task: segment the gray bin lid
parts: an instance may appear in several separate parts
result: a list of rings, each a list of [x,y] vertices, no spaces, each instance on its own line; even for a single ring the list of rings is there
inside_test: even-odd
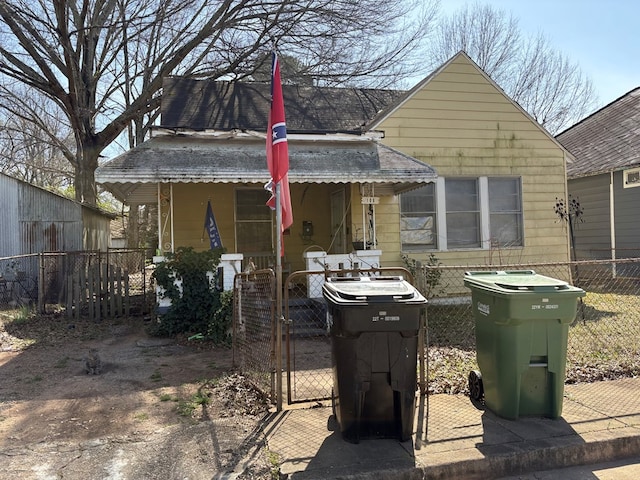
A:
[[[323,293],[328,300],[341,304],[359,304],[381,302],[408,303],[426,303],[426,299],[418,292],[416,288],[400,276],[375,276],[371,277],[328,277],[323,287]]]

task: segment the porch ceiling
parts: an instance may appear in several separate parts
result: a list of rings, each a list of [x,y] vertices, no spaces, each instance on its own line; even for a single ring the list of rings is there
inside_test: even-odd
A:
[[[155,188],[156,183],[249,183],[264,184],[270,179],[266,164],[264,139],[251,135],[231,136],[227,138],[172,134],[154,137],[141,145],[116,157],[99,167],[96,172],[96,180],[120,199],[128,203],[147,203],[156,201]],[[295,139],[290,136],[288,141],[290,162],[289,183],[370,183],[397,194],[417,187],[421,184],[435,181],[437,174],[431,166],[389,147],[380,144],[374,140],[361,137],[350,138],[330,137],[314,139]]]

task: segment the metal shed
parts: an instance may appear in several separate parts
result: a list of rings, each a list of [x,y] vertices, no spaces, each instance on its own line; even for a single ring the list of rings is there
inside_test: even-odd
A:
[[[0,257],[20,255],[52,251],[105,250],[109,247],[110,223],[114,216],[96,208],[85,205],[4,174],[0,174],[0,249]]]

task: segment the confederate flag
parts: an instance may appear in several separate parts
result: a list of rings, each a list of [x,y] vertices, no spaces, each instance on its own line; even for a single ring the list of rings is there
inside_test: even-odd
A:
[[[268,124],[266,145],[267,163],[270,173],[273,188],[272,192],[276,192],[275,185],[280,181],[280,198],[282,213],[282,219],[281,232],[290,227],[293,222],[288,177],[289,161],[284,106],[278,58],[275,52],[272,52],[272,79],[271,90],[272,98]],[[275,209],[275,197],[273,196],[266,204]],[[281,255],[284,250],[283,242]]]

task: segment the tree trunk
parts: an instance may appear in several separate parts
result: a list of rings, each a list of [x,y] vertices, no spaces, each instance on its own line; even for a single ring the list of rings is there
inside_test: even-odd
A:
[[[136,248],[140,247],[139,236],[139,204],[130,204],[129,211],[127,226],[127,248]]]
[[[75,170],[75,196],[76,200],[82,203],[94,206],[97,206],[97,190],[95,180],[95,171],[98,165],[99,150],[94,147],[88,147],[84,145],[78,148],[77,158],[77,162]]]

